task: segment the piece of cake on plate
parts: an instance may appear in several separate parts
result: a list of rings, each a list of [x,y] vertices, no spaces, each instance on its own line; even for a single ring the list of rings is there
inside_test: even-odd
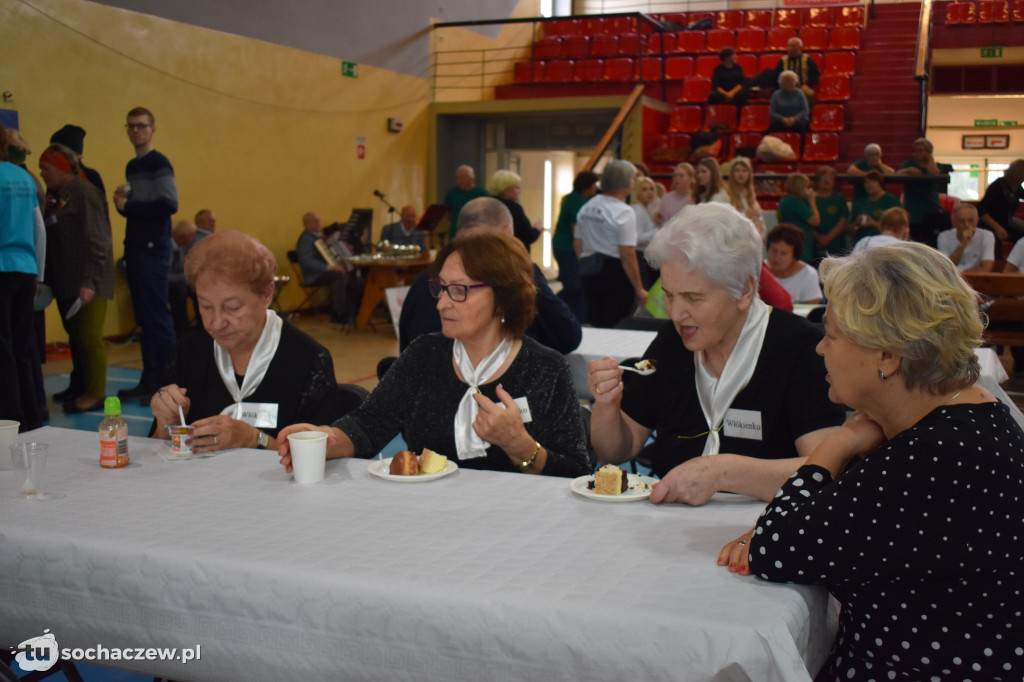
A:
[[[427,448],[424,448],[419,458],[419,474],[429,474],[440,473],[445,469],[447,462],[447,457],[439,454]]]
[[[628,489],[628,481],[626,472],[617,466],[611,464],[607,464],[598,469],[595,475],[594,487],[595,493],[605,495],[618,495],[624,492]]]

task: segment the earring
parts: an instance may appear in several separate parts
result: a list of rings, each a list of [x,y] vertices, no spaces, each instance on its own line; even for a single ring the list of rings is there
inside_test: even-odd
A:
[[[888,380],[886,379],[889,378],[885,376],[882,370],[879,370],[879,376],[882,381]]]
[[[504,316],[502,316],[500,321],[503,326],[506,322],[506,320]]]

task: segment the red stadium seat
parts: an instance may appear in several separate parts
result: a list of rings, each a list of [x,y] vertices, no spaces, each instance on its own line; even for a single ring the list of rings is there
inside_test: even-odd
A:
[[[560,19],[544,23],[545,36],[559,36],[563,37],[573,35],[578,35],[579,28],[577,20],[567,19]]]
[[[714,29],[735,30],[741,28],[744,24],[744,12],[739,10],[726,10],[715,12],[714,21]]]
[[[855,53],[851,52],[830,52],[826,54],[823,74],[834,74],[851,75],[856,72],[855,59]]]
[[[784,55],[775,53],[763,53],[759,60],[759,71],[776,68],[779,61]]]
[[[765,40],[765,31],[761,29],[749,28],[742,28],[736,30],[736,48],[738,52],[759,53],[764,50]]]
[[[803,51],[822,51],[827,49],[829,38],[829,30],[824,28],[809,27],[800,30],[799,37],[803,43]]]
[[[707,32],[705,52],[718,53],[722,49],[726,47],[734,47],[735,43],[735,37],[734,32],[730,30],[712,29]]]
[[[864,25],[864,9],[862,5],[852,5],[838,8],[835,18],[835,27],[860,27]]]
[[[608,33],[615,33],[606,29],[606,22],[605,18],[597,16],[592,16],[577,20],[580,22],[580,30],[578,34],[592,36]]]
[[[789,39],[798,35],[794,29],[786,28],[773,28],[768,31],[767,36],[767,40],[765,48],[768,51],[786,51]]]
[[[706,113],[705,128],[710,131],[713,125],[725,126],[722,130],[727,132],[735,130],[736,126],[737,115],[736,106],[727,104],[720,104],[716,105],[708,105]]]
[[[563,57],[574,59],[581,59],[590,56],[590,37],[583,35],[578,36],[569,36],[563,39],[561,48]]]
[[[741,111],[737,130],[743,132],[766,131],[770,124],[770,120],[769,105],[763,105],[747,104]]]
[[[801,149],[801,134],[796,132],[770,132],[769,134],[778,138],[791,146],[797,155],[799,156]]]
[[[538,62],[530,61],[516,61],[514,68],[514,83],[528,83],[533,82],[535,70],[539,74]]]
[[[951,2],[946,4],[945,9],[945,25],[970,25],[976,23],[975,6],[975,2]]]
[[[748,28],[758,28],[764,30],[771,28],[772,24],[772,11],[768,9],[761,10],[746,10],[744,25]]]
[[[534,57],[541,60],[552,59],[556,59],[562,56],[561,48],[562,38],[558,36],[549,36],[537,40],[534,45]]]
[[[810,128],[813,131],[842,131],[844,127],[844,106],[841,104],[817,104],[812,109]]]
[[[605,60],[604,80],[609,81],[632,81],[637,80],[638,74],[638,63],[632,58],[620,57]]]
[[[1024,23],[1024,0],[1014,0],[1012,8],[1012,21],[1015,23]]]
[[[604,61],[600,59],[590,58],[576,61],[574,69],[574,80],[580,82],[601,82],[604,78]]]
[[[687,56],[674,56],[666,58],[665,65],[665,78],[672,80],[682,80],[691,77],[694,71],[694,58]]]
[[[645,51],[648,54],[668,55],[675,51],[675,34],[667,32],[665,33],[657,33],[649,36],[646,42]]]
[[[812,132],[806,137],[802,160],[810,162],[834,162],[838,160],[839,156],[839,137],[837,133],[831,132]]]
[[[649,82],[656,81],[660,81],[664,78],[668,78],[663,69],[664,64],[663,57],[645,57],[641,58],[641,80]]]
[[[978,4],[978,24],[1010,23],[1010,12],[1009,3],[1005,0],[981,0]]]
[[[804,10],[799,8],[776,8],[775,13],[774,27],[779,28],[798,29],[803,27],[805,23]]]
[[[754,154],[742,154],[740,150],[748,150],[753,148],[755,151],[763,136],[761,132],[736,132],[731,135],[731,149],[735,154],[753,157]]]
[[[681,161],[687,158],[691,149],[691,135],[687,133],[667,133],[658,135],[656,143],[657,155],[659,159]]]
[[[674,13],[664,13],[652,15],[652,17],[664,23],[669,23],[685,27],[688,23],[688,17],[686,12],[676,12]]]
[[[844,50],[856,50],[860,48],[860,29],[849,27],[836,28],[831,31],[828,49],[831,51]]]
[[[705,41],[705,33],[701,31],[682,31],[675,34],[676,40],[676,52],[691,54],[700,53],[704,51]]]
[[[833,9],[830,7],[812,7],[808,9],[806,25],[811,27],[826,28],[830,28],[834,26],[834,20]]]
[[[850,97],[849,76],[845,75],[832,74],[828,74],[821,77],[815,90],[816,98],[818,102],[838,101],[848,101]]]
[[[714,12],[688,12],[688,25],[691,25],[697,22],[701,21],[705,19],[710,19],[713,23],[714,19]]]
[[[573,80],[574,76],[574,62],[571,60],[553,60],[544,63],[540,80],[544,82],[569,82]]]
[[[615,56],[619,54],[619,36],[602,34],[591,36],[589,56],[600,58]]]
[[[694,75],[701,78],[711,78],[714,70],[721,62],[720,57],[706,55],[697,57]]]
[[[671,114],[668,132],[675,133],[688,133],[697,132],[701,129],[702,119],[702,109],[698,106],[688,105],[690,106],[678,106],[674,108]]]
[[[750,78],[757,74],[758,68],[758,56],[751,54],[740,54],[736,56],[736,63],[743,69],[744,75],[748,78]]]
[[[645,44],[644,36],[636,33],[624,33],[619,36],[619,55],[626,56],[637,56],[644,52]]]
[[[628,33],[636,33],[638,29],[636,16],[620,16],[618,17],[607,17],[604,23],[605,33],[620,35]]]
[[[711,81],[707,78],[702,78],[694,76],[685,80],[679,101],[689,103],[701,103],[706,102],[711,91]]]

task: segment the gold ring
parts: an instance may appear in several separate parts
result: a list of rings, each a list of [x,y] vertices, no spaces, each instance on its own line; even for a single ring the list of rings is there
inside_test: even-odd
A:
[[[603,393],[602,392],[595,384],[594,391],[595,393],[599,395]]]

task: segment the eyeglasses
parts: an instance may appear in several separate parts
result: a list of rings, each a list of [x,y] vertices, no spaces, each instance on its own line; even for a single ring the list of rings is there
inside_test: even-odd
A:
[[[435,298],[439,298],[443,290],[453,302],[464,302],[467,298],[469,290],[491,286],[483,283],[474,285],[456,284],[442,285],[437,279],[431,279],[428,283],[429,292]]]
[[[141,130],[146,128],[151,127],[152,124],[146,123],[129,123],[125,125],[126,130]]]

